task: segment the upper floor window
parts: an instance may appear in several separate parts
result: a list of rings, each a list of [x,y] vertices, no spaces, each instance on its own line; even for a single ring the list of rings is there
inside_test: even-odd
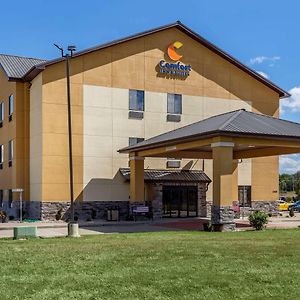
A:
[[[0,122],[2,126],[2,122],[4,121],[4,104],[3,100],[0,104]]]
[[[129,146],[132,146],[140,142],[144,141],[144,138],[130,137],[129,138]]]
[[[8,143],[8,157],[9,167],[13,166],[12,165],[13,155],[13,140],[10,140]]]
[[[14,99],[13,95],[10,95],[9,98],[9,121],[13,120],[12,119],[12,115],[14,110]]]
[[[182,95],[178,94],[169,94],[168,92],[167,99],[167,112],[171,114],[182,114]]]
[[[0,145],[0,169],[4,168],[3,167],[4,157],[4,145]]]
[[[140,111],[144,111],[144,91],[140,90],[129,90],[129,110]]]

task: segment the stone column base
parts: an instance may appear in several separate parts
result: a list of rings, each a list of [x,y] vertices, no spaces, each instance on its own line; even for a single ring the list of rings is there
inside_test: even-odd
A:
[[[231,206],[218,206],[214,205],[212,206],[211,215],[211,221],[213,229],[213,231],[233,231],[237,228],[236,227],[234,220],[234,212]]]

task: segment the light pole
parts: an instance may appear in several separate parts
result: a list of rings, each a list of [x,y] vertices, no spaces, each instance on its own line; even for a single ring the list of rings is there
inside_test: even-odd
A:
[[[72,121],[71,106],[70,83],[70,70],[69,61],[73,56],[73,52],[76,51],[76,46],[70,45],[67,49],[69,53],[65,53],[63,48],[58,46],[57,43],[53,45],[61,51],[61,56],[65,59],[66,65],[66,69],[67,91],[67,96],[68,118],[68,131],[69,153],[69,163],[70,185],[70,199],[71,221],[68,227],[68,235],[74,237],[79,236],[78,229],[78,223],[75,224],[74,215],[75,215],[74,198],[73,175],[73,166],[72,143]]]

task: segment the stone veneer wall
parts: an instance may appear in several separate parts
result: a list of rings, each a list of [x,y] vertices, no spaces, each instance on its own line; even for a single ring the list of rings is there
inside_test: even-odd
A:
[[[128,217],[129,211],[129,201],[76,201],[75,204],[75,216],[77,216],[79,220],[106,219],[107,217],[107,209],[119,209],[119,219],[124,220]],[[67,220],[70,216],[70,202],[39,202],[33,201],[28,203],[25,209],[27,217],[44,220],[49,220],[54,221],[59,210],[61,210],[61,215],[63,220]]]
[[[252,201],[252,210],[256,210],[265,211],[263,212],[274,214],[278,214],[279,212],[278,202],[276,201]]]
[[[196,186],[198,187],[197,192],[198,190],[198,216],[205,217],[206,217],[210,216],[211,210],[211,202],[206,201],[207,184],[203,182],[197,183],[192,183],[188,182],[184,183],[178,182],[157,182],[151,184],[152,188],[153,195],[152,204],[153,217],[154,219],[158,219],[162,217],[162,212],[163,206],[162,202],[163,194],[163,185],[174,186]]]

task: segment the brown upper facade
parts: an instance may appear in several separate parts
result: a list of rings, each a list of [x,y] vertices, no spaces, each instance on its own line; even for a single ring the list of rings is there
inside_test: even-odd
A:
[[[122,53],[122,48],[127,42],[142,38],[171,29],[176,29],[188,36],[192,39],[222,58],[270,88],[278,94],[280,98],[291,96],[285,91],[270,81],[236,59],[201,36],[190,29],[179,21],[176,22],[133,35],[94,47],[78,52],[73,55],[74,58],[79,57],[86,54],[90,54],[99,50],[104,50],[113,46],[119,46],[120,53]],[[39,59],[18,57],[12,56],[13,57],[6,56],[5,60],[1,57],[0,63],[9,80],[19,80],[30,81],[34,78],[43,70],[47,67],[65,60],[62,58],[47,61]],[[188,61],[192,61],[196,63],[200,61],[189,54],[195,54],[192,49],[185,49],[186,56]],[[151,44],[145,45],[145,48],[151,48]],[[197,56],[201,56],[201,50],[195,55]],[[141,47],[137,47],[136,51],[141,50]]]

